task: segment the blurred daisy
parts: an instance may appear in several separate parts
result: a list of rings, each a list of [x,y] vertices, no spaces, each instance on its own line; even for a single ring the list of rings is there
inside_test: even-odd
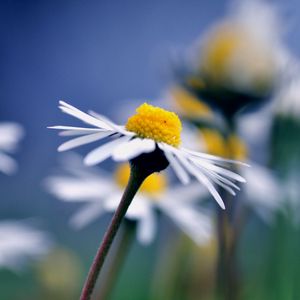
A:
[[[206,190],[199,188],[199,184],[192,184],[188,187],[184,186],[173,186],[167,187],[167,178],[161,173],[154,173],[147,178],[142,185],[139,193],[135,197],[126,214],[126,219],[137,221],[137,238],[141,243],[146,244],[150,243],[154,238],[156,233],[158,213],[159,212],[171,219],[173,222],[197,244],[205,244],[212,236],[213,226],[211,217],[207,211],[198,207],[195,202],[205,194],[206,196]],[[114,181],[110,180],[108,175],[102,171],[94,169],[85,169],[79,158],[65,163],[65,169],[71,174],[68,176],[57,176],[49,177],[46,181],[46,186],[49,191],[61,200],[69,202],[82,202],[86,204],[71,218],[71,225],[77,228],[81,228],[100,216],[116,210],[129,177],[130,169],[128,164],[122,164],[116,169]]]
[[[242,1],[234,7],[232,14],[220,23],[209,32],[203,42],[200,60],[200,70],[208,76],[212,81],[224,84],[238,90],[241,90],[259,94],[268,89],[272,83],[279,67],[277,61],[278,53],[281,49],[280,36],[280,27],[274,7],[262,1]]]
[[[219,111],[227,118],[231,118],[239,111],[246,106],[261,103],[271,97],[279,82],[279,78],[283,65],[282,55],[284,47],[282,42],[281,33],[282,26],[280,24],[277,12],[273,5],[262,1],[254,0],[245,0],[238,3],[235,2],[231,13],[207,31],[205,35],[192,47],[187,59],[178,66],[176,74],[177,83],[183,87],[196,97]]]
[[[182,183],[186,184],[190,182],[190,175],[194,176],[198,181],[205,185],[220,206],[224,209],[225,207],[223,202],[213,183],[215,183],[229,190],[233,188],[238,188],[234,181],[246,182],[241,176],[223,167],[225,163],[242,163],[202,153],[193,151],[180,146],[181,140],[181,130],[182,128],[180,120],[176,114],[145,103],[136,109],[136,114],[129,118],[125,126],[117,125],[103,116],[93,112],[87,114],[72,106],[60,100],[60,109],[64,112],[94,127],[90,128],[63,126],[54,126],[49,128],[61,130],[61,136],[80,136],[63,143],[57,150],[64,151],[109,137],[113,140],[102,145],[93,150],[85,157],[84,161],[86,165],[95,165],[110,157],[116,161],[129,161],[134,159],[145,153],[156,153],[170,164],[178,177]],[[157,156],[154,156],[153,162],[157,163]]]
[[[29,260],[37,259],[46,254],[52,244],[45,233],[31,226],[24,222],[18,221],[0,221],[0,268],[7,268],[16,271],[20,270]]]
[[[23,128],[19,124],[10,122],[2,122],[0,125],[0,171],[6,174],[10,174],[14,173],[17,169],[17,165],[14,159],[5,153],[10,153],[15,151],[18,143],[24,134]]]

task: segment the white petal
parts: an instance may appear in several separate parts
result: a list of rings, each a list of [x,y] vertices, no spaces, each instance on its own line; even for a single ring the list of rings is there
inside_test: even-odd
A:
[[[113,150],[112,158],[116,161],[124,161],[129,160],[138,156],[142,154],[143,153],[149,153],[154,151],[155,149],[155,143],[154,141],[150,139],[145,139],[135,138],[122,145],[120,145]]]
[[[123,126],[118,125],[114,123],[106,117],[100,114],[93,111],[89,111],[89,114],[102,121],[106,123],[111,126],[114,130],[125,135],[129,135],[132,136],[135,134],[130,132],[126,131]]]
[[[210,178],[214,181],[219,183],[220,182],[224,183],[225,184],[229,187],[231,187],[237,190],[240,190],[239,186],[238,186],[230,180],[224,177],[213,171],[207,169],[203,167],[204,166],[200,164],[200,165],[193,161],[194,164],[198,167],[200,167],[203,172]]]
[[[162,143],[158,143],[159,148],[163,151],[166,157],[174,171],[178,178],[182,183],[186,185],[187,184],[190,182],[190,178],[188,174],[185,170],[180,164],[174,156],[173,153],[168,150]]]
[[[104,198],[104,204],[103,202],[104,208],[105,210],[111,212],[115,212],[120,202],[123,192],[121,189],[117,189],[109,195],[105,200]]]
[[[0,125],[0,149],[10,152],[14,151],[17,147],[17,145],[19,141],[23,136],[24,135],[24,131],[21,125],[18,124],[13,122],[1,122]]]
[[[15,271],[19,271],[26,263],[30,259],[36,259],[47,253],[52,245],[52,243],[46,233],[43,232],[31,226],[25,222],[19,221],[10,220],[8,221],[0,221],[0,267],[4,267],[11,268]]]
[[[69,126],[49,126],[48,129],[63,130],[63,131],[58,134],[61,136],[73,136],[100,132],[107,131],[106,129],[92,128],[77,127]]]
[[[108,183],[107,180],[103,180],[101,177],[97,178],[76,178],[64,176],[54,176],[56,177],[51,177],[45,180],[45,185],[48,191],[55,196],[61,200],[66,201],[81,201],[93,201],[102,199],[108,194],[115,189],[114,185]]]
[[[149,210],[147,214],[139,221],[137,229],[137,238],[141,244],[145,245],[149,245],[153,240],[155,236],[155,234],[157,230],[157,222],[156,217],[154,213],[154,211]]]
[[[244,183],[246,182],[245,178],[234,172],[219,166],[213,165],[213,164],[209,162],[204,160],[200,160],[196,158],[190,158],[190,160],[191,160],[196,163],[196,164],[208,169],[209,170],[215,171],[217,173],[233,179],[239,182],[243,182]]]
[[[127,136],[123,136],[105,144],[97,148],[92,151],[85,157],[84,162],[87,165],[94,165],[101,162],[111,156],[113,152],[116,147],[122,144],[126,144],[130,139],[131,138]]]
[[[0,152],[0,171],[8,175],[15,173],[18,167],[14,159],[13,159],[9,156],[5,154]]]
[[[110,136],[112,133],[111,131],[102,131],[104,132],[100,132],[82,136],[68,141],[64,143],[58,147],[58,151],[60,152],[68,150],[93,142],[103,139],[106,137]]]
[[[209,241],[213,234],[213,224],[211,216],[206,212],[202,211],[193,205],[188,205],[183,201],[175,201],[160,202],[159,205],[166,215],[186,234],[193,240],[196,244],[201,245],[205,244]]]
[[[181,156],[179,150],[176,155],[181,162],[191,174],[195,176],[197,179],[199,181],[207,187],[210,192],[222,209],[225,209],[225,206],[223,201],[221,197],[214,186],[206,176],[199,170],[194,166],[182,155]]]
[[[93,221],[104,213],[103,206],[104,205],[100,202],[96,202],[86,206],[80,210],[71,218],[70,222],[71,226],[72,226],[77,229],[81,229],[82,228]]]
[[[192,154],[192,155],[203,159],[215,161],[215,162],[228,163],[239,164],[244,166],[248,166],[248,167],[250,166],[246,163],[234,160],[221,158],[221,157],[216,156],[205,153],[193,151],[185,148],[179,148],[182,150],[187,153]]]
[[[273,211],[279,208],[282,204],[282,194],[279,182],[271,170],[253,163],[253,168],[245,169],[243,174],[247,179],[247,185],[245,186],[245,190],[247,195],[245,200],[247,201],[249,205],[254,207],[260,209],[264,207],[270,211]]]
[[[187,186],[177,185],[173,186],[164,193],[160,194],[158,197],[158,201],[165,201],[169,199],[184,199],[185,202],[191,202],[195,203],[195,202],[199,203],[201,201],[205,199],[210,195],[208,191],[204,186],[199,184],[199,182],[195,181],[193,182]]]
[[[63,101],[59,101],[60,106],[59,107],[62,111],[68,114],[73,116],[73,117],[77,118],[86,123],[92,125],[96,127],[101,128],[108,130],[113,130],[113,128],[108,124],[98,119],[83,112],[71,105]]]
[[[147,215],[149,214],[149,210],[150,212],[153,208],[151,201],[146,195],[142,193],[138,193],[134,198],[127,212],[126,216],[131,219],[138,220],[142,219]]]
[[[126,130],[124,126],[118,125],[109,120],[108,118],[104,116],[93,111],[89,111],[90,115],[94,116],[95,117],[98,119],[103,121],[110,125],[114,130],[124,135],[133,136],[136,134],[132,132]]]

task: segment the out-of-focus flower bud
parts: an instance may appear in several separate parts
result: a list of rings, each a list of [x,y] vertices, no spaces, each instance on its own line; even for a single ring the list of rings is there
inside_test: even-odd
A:
[[[222,112],[227,117],[231,117],[240,110],[250,104],[259,103],[270,98],[277,84],[281,65],[280,54],[282,50],[280,39],[280,32],[275,12],[273,7],[259,1],[244,1],[234,9],[232,14],[208,30],[204,37],[200,40],[200,44],[194,49],[194,54],[191,60],[190,72],[188,71],[180,78],[183,85],[200,99],[205,101]]]

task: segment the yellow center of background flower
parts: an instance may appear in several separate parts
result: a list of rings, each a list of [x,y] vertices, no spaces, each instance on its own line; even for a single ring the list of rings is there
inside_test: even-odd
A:
[[[250,32],[234,23],[227,22],[218,26],[208,34],[201,52],[199,68],[210,79],[216,83],[229,84],[241,88],[250,89],[256,91],[262,91],[271,86],[276,73],[274,57],[268,44],[264,43]]]
[[[148,138],[153,140],[157,142],[163,142],[173,146],[178,147],[181,141],[180,136],[182,128],[181,121],[175,113],[167,111],[161,108],[157,107],[144,103],[136,109],[136,114],[129,118],[126,125],[127,130],[135,133],[142,138]]]
[[[171,90],[172,101],[173,100],[179,113],[183,116],[189,118],[206,118],[204,119],[212,118],[212,111],[209,107],[208,105],[201,101],[195,96],[191,93],[185,89],[178,87],[176,87]]]
[[[149,176],[146,179],[143,183],[140,189],[140,191],[145,193],[152,194],[158,194],[162,192],[166,189],[167,183],[167,181],[166,176],[160,173],[154,173]],[[115,174],[115,179],[118,185],[123,188],[127,185],[130,174],[130,168],[128,164],[122,164],[116,169]]]
[[[226,140],[224,136],[221,135],[217,130],[205,128],[200,130],[201,137],[204,141],[206,149],[208,153],[226,158],[234,159],[243,161],[247,159],[248,154],[247,147],[243,141],[236,135],[230,135]]]

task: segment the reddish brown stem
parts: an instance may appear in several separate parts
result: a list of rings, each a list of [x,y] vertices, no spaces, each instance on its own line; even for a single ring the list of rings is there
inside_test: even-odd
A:
[[[90,300],[98,277],[107,256],[109,250],[115,237],[124,216],[136,193],[144,180],[147,176],[135,169],[136,168],[131,168],[130,178],[119,205],[116,211],[104,236],[101,244],[98,250],[91,267],[87,278],[82,291],[81,295],[80,300]]]

